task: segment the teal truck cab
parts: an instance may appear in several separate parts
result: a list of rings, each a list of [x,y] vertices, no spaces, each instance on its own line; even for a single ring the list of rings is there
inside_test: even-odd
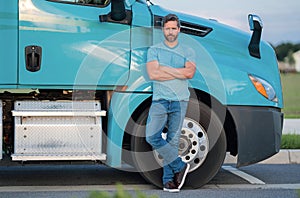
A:
[[[282,129],[283,116],[281,112],[283,101],[280,78],[275,53],[271,46],[261,39],[263,25],[259,17],[251,14],[248,16],[251,33],[244,32],[215,21],[171,11],[144,0],[0,0],[0,134],[1,164],[9,164],[38,162],[43,163],[80,161],[85,163],[91,161],[105,164],[110,167],[121,168],[124,163],[132,165],[150,182],[161,187],[161,170],[162,158],[145,142],[145,126],[152,94],[151,83],[145,70],[147,51],[150,46],[162,40],[161,21],[164,16],[170,13],[176,13],[181,21],[180,41],[192,47],[196,54],[197,70],[193,78],[189,80],[191,96],[180,139],[179,154],[191,167],[187,182],[191,187],[200,187],[212,179],[221,167],[227,152],[237,157],[237,166],[244,166],[259,162],[279,152]]]

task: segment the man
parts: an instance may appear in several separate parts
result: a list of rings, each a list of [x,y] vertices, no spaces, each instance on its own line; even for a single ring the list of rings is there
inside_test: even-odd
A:
[[[181,130],[187,107],[190,94],[188,88],[188,80],[194,76],[196,66],[195,63],[195,55],[192,49],[179,43],[178,38],[180,30],[180,22],[177,16],[172,13],[164,17],[162,30],[164,35],[165,40],[162,42],[149,48],[147,59],[147,70],[149,77],[153,82],[153,96],[146,127],[146,140],[163,158],[163,178],[164,191],[173,192],[179,192],[185,181],[185,178],[189,170],[190,165],[182,161],[178,154],[178,147]],[[167,128],[167,137],[162,139],[162,131]]]

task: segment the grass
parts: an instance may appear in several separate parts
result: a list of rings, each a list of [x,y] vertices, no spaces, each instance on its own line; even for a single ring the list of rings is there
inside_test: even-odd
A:
[[[294,134],[285,134],[287,135],[282,135],[281,144],[281,149],[300,149],[300,135]]]
[[[284,108],[283,110],[285,119],[286,118],[300,118],[300,73],[290,73],[286,74],[281,74],[281,78],[283,90]],[[286,135],[282,135],[281,144],[281,148],[284,149],[300,149],[300,135],[292,134],[288,134]]]
[[[284,107],[283,111],[285,115],[285,118],[300,118],[300,73],[291,73],[287,74],[281,74],[281,78],[283,90]]]
[[[158,198],[158,196],[156,195],[147,195],[142,192],[138,190],[135,191],[135,195],[130,193],[127,191],[125,191],[123,185],[119,183],[116,186],[117,191],[114,193],[110,193],[106,191],[99,191],[91,192],[88,198],[134,198],[132,197],[139,198]]]

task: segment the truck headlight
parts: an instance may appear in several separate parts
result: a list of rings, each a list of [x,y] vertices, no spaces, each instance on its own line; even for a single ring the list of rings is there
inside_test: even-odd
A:
[[[249,77],[254,86],[259,93],[263,95],[263,96],[269,100],[273,101],[274,102],[278,102],[278,101],[274,88],[268,82],[263,79],[256,76],[252,75],[249,74]]]

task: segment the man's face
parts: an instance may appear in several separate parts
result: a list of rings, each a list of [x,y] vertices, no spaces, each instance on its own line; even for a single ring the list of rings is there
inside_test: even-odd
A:
[[[180,32],[180,27],[179,29],[177,25],[177,21],[168,21],[168,22],[164,24],[163,31],[165,38],[168,42],[173,42],[177,40],[179,32]]]

